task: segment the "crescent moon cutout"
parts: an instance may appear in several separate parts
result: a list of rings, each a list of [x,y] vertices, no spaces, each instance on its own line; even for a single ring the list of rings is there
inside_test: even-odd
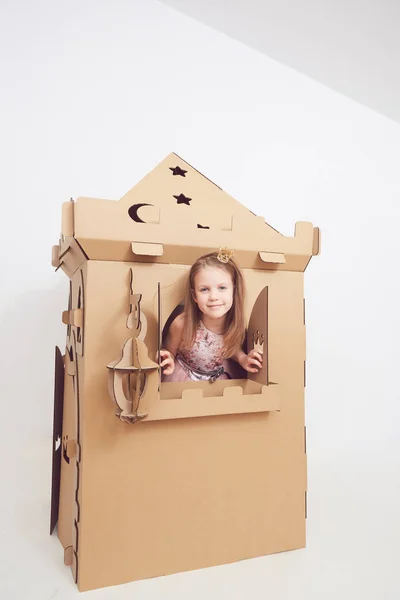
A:
[[[148,203],[142,203],[140,204],[136,204],[131,206],[128,211],[130,218],[136,222],[141,223],[146,223],[138,216],[138,212],[141,207],[146,206],[154,206]]]

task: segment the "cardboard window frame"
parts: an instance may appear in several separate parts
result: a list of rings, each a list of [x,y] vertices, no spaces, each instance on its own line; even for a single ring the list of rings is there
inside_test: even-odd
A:
[[[158,420],[175,419],[223,415],[280,411],[279,385],[268,381],[268,374],[265,383],[261,383],[253,378],[222,380],[218,380],[212,383],[207,381],[195,382],[160,382],[159,391],[157,398],[148,409],[148,415],[142,422]],[[158,284],[157,292],[158,300],[158,319],[157,332],[163,332],[162,305],[162,290]],[[265,335],[267,338],[267,318],[268,304],[266,304],[265,327]],[[160,344],[160,333],[158,333],[158,348]],[[260,295],[268,288],[264,288]]]
[[[253,377],[224,380],[218,380],[212,383],[208,381],[161,382],[161,369],[158,362],[157,392],[146,393],[147,385],[141,393],[137,409],[130,408],[124,393],[120,396],[121,391],[124,387],[123,379],[132,374],[135,369],[121,365],[126,359],[131,365],[132,359],[124,355],[126,344],[137,342],[143,345],[144,353],[141,358],[148,357],[147,345],[144,340],[139,342],[139,338],[128,338],[124,344],[124,350],[120,358],[107,365],[109,372],[109,387],[111,395],[119,408],[115,414],[121,421],[131,424],[139,422],[167,420],[224,415],[255,413],[262,413],[280,410],[280,395],[279,385],[268,381],[268,370],[264,369],[259,378]],[[268,289],[266,286],[260,293],[254,305],[250,321],[254,321],[253,316],[254,310],[258,311],[257,323],[261,321],[259,327],[264,333],[266,342],[268,315]],[[163,330],[162,305],[162,289],[159,282],[156,290],[157,302],[157,349],[160,350]],[[171,294],[171,284],[167,292]],[[116,386],[116,378],[120,381]],[[253,335],[251,329],[248,335]],[[140,414],[137,412],[140,404]]]

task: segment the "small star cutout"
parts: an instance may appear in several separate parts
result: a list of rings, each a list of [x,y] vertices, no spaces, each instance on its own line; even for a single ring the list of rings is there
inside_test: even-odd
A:
[[[210,229],[210,227],[208,226],[202,226],[201,224],[197,224],[197,228],[206,229]]]
[[[190,201],[191,203],[192,199],[187,197],[183,194],[178,195],[180,196],[176,195],[172,196],[177,200],[177,204],[185,204],[189,206],[190,206]]]
[[[177,166],[173,168],[170,167],[170,171],[171,170],[173,175],[176,176],[176,175],[185,177],[187,172],[187,170],[184,170],[182,169],[178,166]]]

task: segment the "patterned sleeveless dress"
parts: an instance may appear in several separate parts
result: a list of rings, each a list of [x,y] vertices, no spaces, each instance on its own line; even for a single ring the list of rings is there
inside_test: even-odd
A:
[[[202,381],[205,380],[214,381],[217,379],[227,379],[232,378],[225,369],[227,363],[221,357],[221,352],[223,345],[223,335],[214,333],[207,329],[200,320],[193,346],[190,350],[179,349],[175,358],[175,369],[173,375],[162,375],[162,382]]]

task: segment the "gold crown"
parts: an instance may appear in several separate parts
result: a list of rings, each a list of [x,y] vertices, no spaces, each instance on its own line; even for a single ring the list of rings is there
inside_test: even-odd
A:
[[[234,251],[227,248],[219,248],[217,258],[220,262],[224,263],[228,263],[229,260],[233,257],[234,253]]]
[[[264,340],[264,335],[260,333],[258,329],[257,332],[252,334],[254,335],[252,336],[253,342],[253,347],[255,351],[261,354],[263,354]]]

